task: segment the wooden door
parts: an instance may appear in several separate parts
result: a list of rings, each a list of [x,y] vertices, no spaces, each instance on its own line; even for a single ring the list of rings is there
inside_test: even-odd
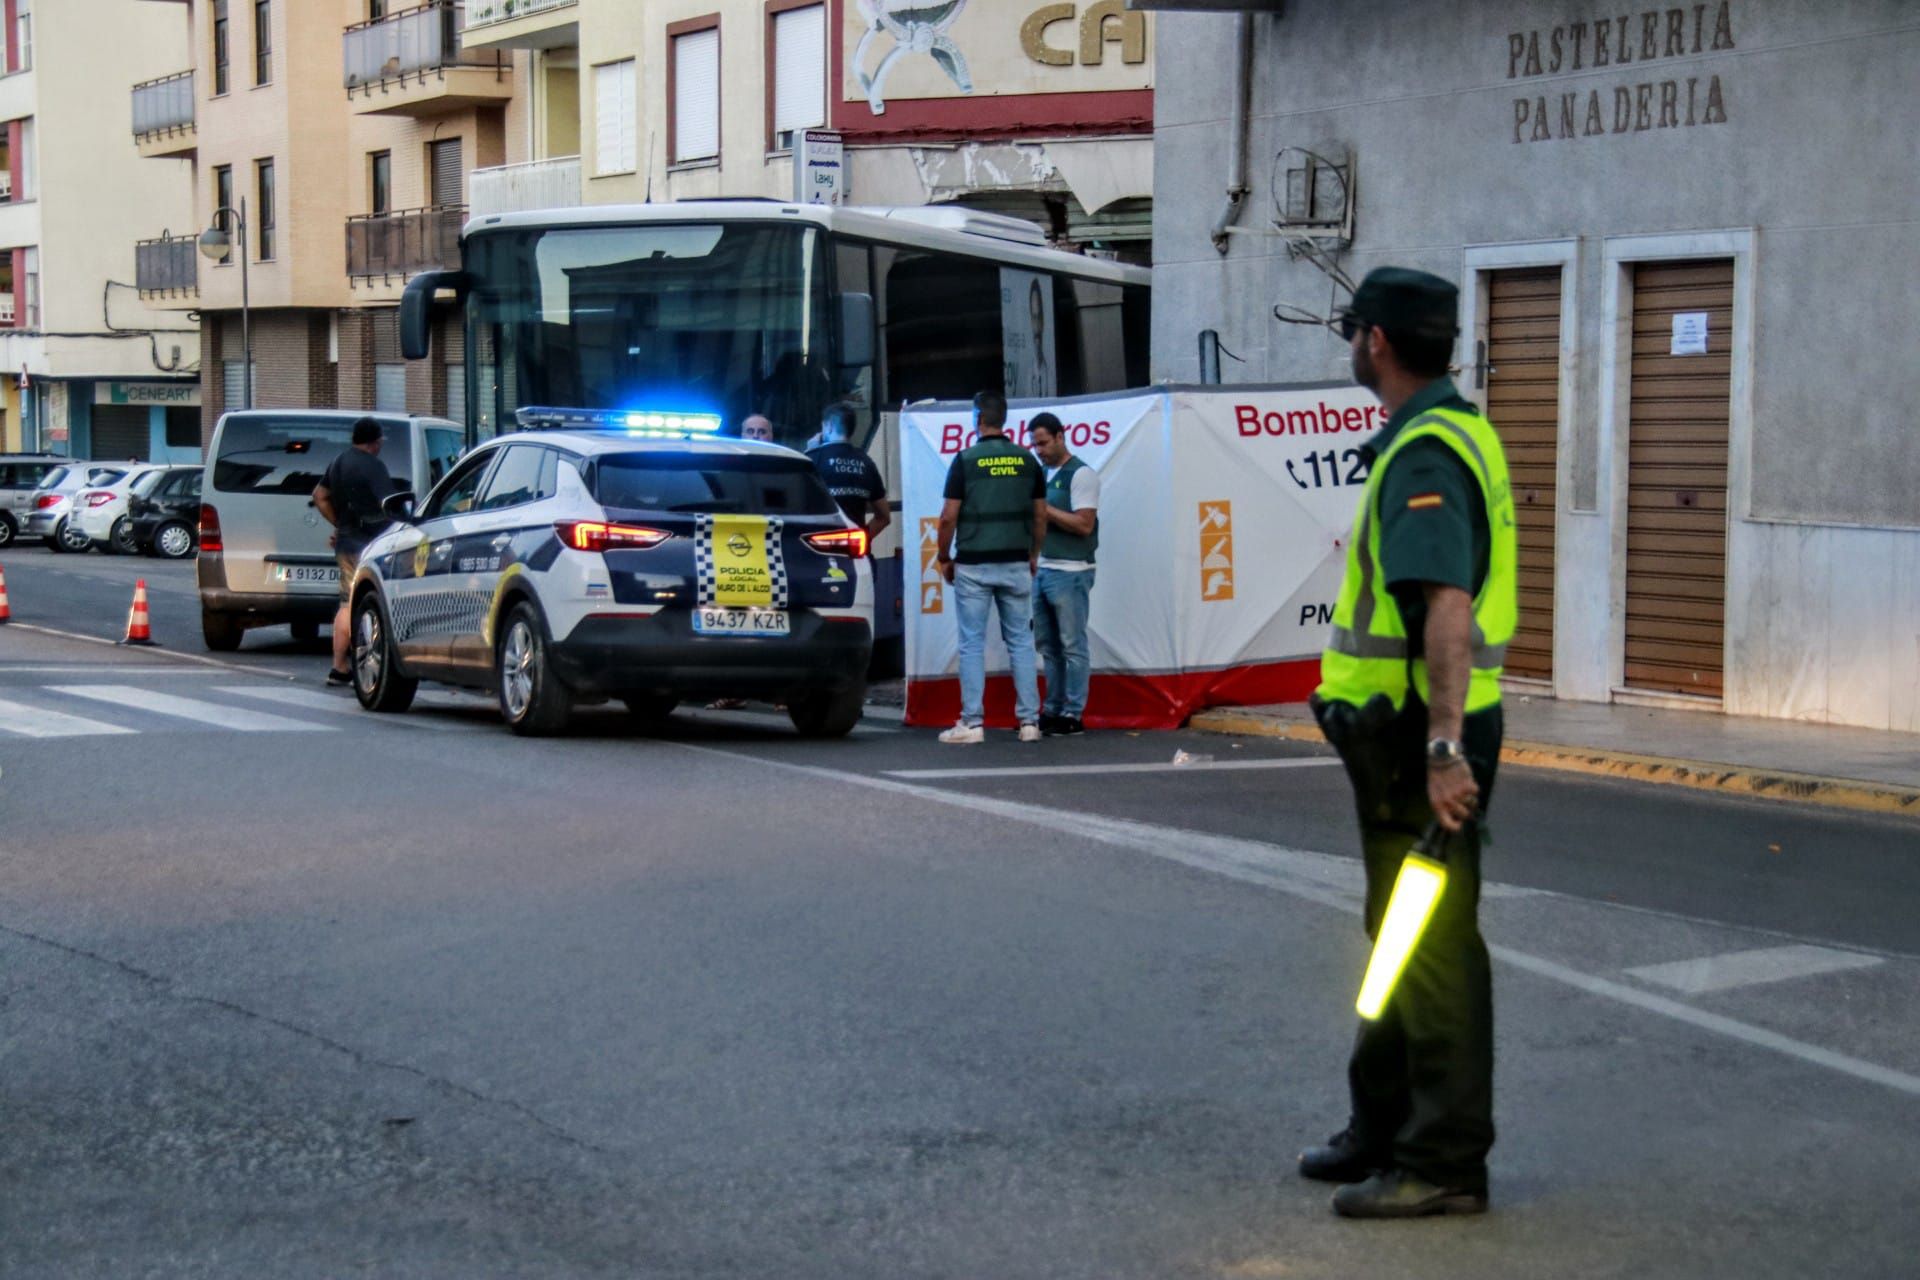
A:
[[[1504,666],[1508,675],[1548,680],[1552,677],[1557,451],[1559,432],[1562,267],[1556,266],[1490,272],[1486,398],[1487,414],[1501,438],[1511,472],[1518,540],[1519,620]]]

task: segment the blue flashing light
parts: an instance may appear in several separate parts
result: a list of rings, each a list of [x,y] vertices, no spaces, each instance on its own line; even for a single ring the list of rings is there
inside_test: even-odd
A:
[[[643,438],[685,439],[718,435],[723,425],[720,415],[706,412],[670,412],[646,410],[609,410],[545,406],[527,406],[516,410],[515,419],[519,430],[553,429],[618,431]]]

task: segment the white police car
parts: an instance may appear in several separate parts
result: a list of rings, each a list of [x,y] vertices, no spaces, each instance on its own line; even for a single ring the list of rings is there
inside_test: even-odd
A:
[[[808,736],[843,736],[861,718],[873,632],[872,585],[864,530],[851,528],[805,456],[780,446],[715,437],[721,421],[710,415],[527,408],[517,414],[523,430],[488,441],[463,458],[420,503],[398,494],[387,506],[397,521],[366,547],[351,587],[353,683],[361,705],[373,711],[404,711],[422,679],[495,691],[505,721],[516,732],[542,735],[562,728],[575,701],[619,699],[640,718],[663,718],[682,698],[769,697],[787,702],[795,727]]]

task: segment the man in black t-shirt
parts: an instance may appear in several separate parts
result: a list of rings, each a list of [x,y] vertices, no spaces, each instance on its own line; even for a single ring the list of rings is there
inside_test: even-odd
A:
[[[891,522],[891,509],[880,473],[869,455],[849,441],[856,421],[853,408],[842,402],[830,405],[824,410],[818,444],[807,453],[829,491],[850,519],[867,531],[870,545]]]
[[[340,573],[340,601],[333,624],[332,666],[327,678],[328,685],[349,685],[353,679],[347,664],[350,625],[348,605],[351,580],[363,548],[390,522],[382,503],[395,489],[390,473],[378,457],[384,436],[378,420],[364,416],[353,424],[350,448],[338,455],[328,466],[313,494],[313,506],[336,528],[332,540]]]

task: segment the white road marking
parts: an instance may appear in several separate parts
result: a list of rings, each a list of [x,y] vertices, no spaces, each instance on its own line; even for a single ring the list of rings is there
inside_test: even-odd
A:
[[[221,686],[216,692],[258,699],[295,707],[353,716],[367,724],[397,726],[438,730],[458,730],[472,726],[426,716],[377,713],[364,710],[352,695],[332,695],[316,690],[276,686]]]
[[[1361,873],[1357,862],[1323,853],[936,788],[878,776],[854,774],[689,743],[677,743],[682,749],[744,762],[756,768],[789,771],[824,782],[855,785],[1008,820],[1133,851],[1279,891],[1298,898],[1347,911],[1354,910],[1358,895],[1349,887]],[[1522,971],[1705,1031],[1920,1098],[1920,1076],[1890,1068],[1713,1013],[1504,946],[1489,945],[1493,957]]]
[[[110,663],[55,665],[17,665],[0,661],[0,677],[18,674],[55,674],[129,676],[134,675],[213,676],[215,671],[197,668],[121,666]]]
[[[231,706],[147,690],[132,685],[85,685],[47,686],[51,691],[107,703],[111,705],[185,719],[241,732],[331,731],[331,727]]]
[[[1315,757],[1247,760],[1205,761],[1177,765],[1169,762],[1096,764],[1067,766],[1043,765],[1009,768],[963,768],[884,771],[887,777],[905,779],[934,779],[1012,777],[1034,777],[1037,768],[1048,778],[1076,775],[1088,775],[1288,769],[1339,765],[1339,760]]]
[[[1696,959],[1642,966],[1625,970],[1627,976],[1694,995],[1829,973],[1877,966],[1883,962],[1880,957],[1826,947],[1801,944],[1725,953]]]
[[[0,699],[0,731],[33,738],[69,737],[135,733],[135,730],[104,722]]]
[[[905,711],[903,707],[889,704],[878,704],[868,703],[864,709],[864,715],[868,718],[887,720],[903,724]]]
[[[184,653],[156,647],[145,651],[149,656],[167,658],[235,671],[245,674],[266,676],[286,680],[297,678],[282,670],[247,666],[201,655]],[[10,625],[18,629],[59,638],[118,647],[120,642],[110,638],[62,630],[41,625],[14,622]]]

